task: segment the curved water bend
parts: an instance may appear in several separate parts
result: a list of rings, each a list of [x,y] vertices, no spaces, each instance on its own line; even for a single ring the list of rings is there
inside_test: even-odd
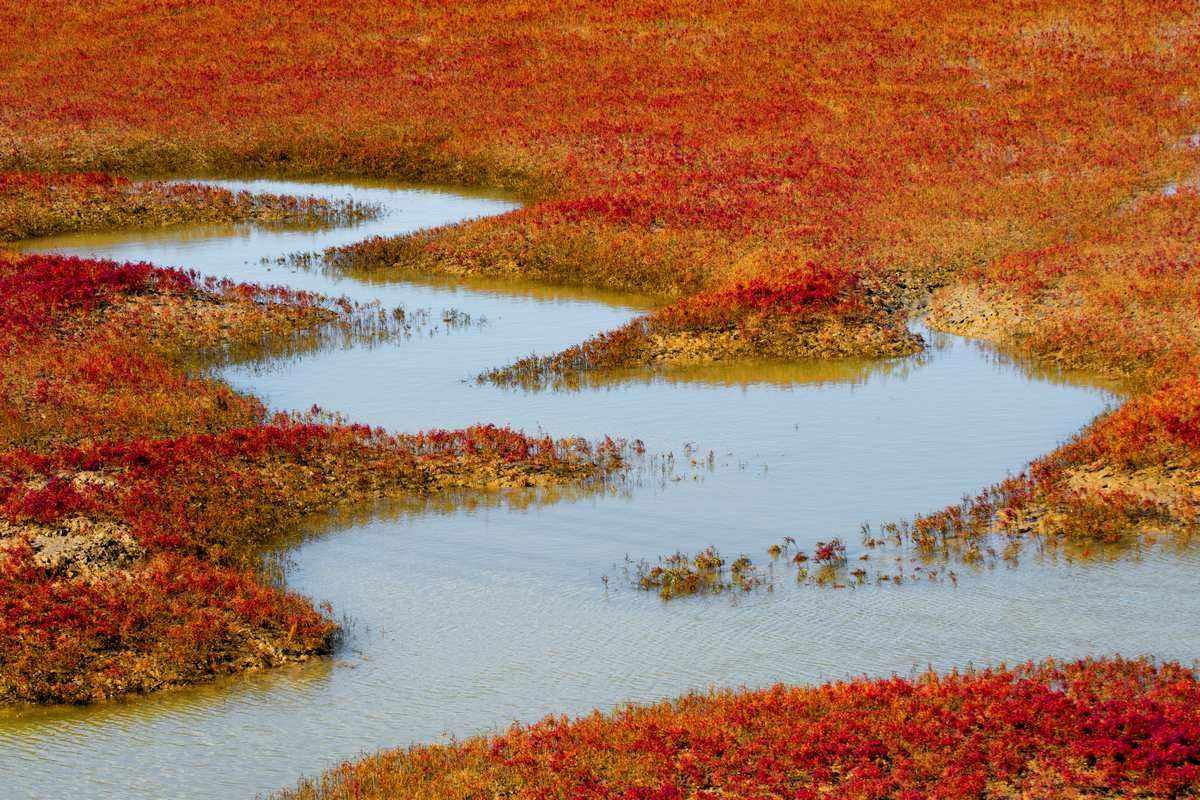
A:
[[[1156,557],[1126,564],[1050,565],[1032,558],[1018,568],[962,577],[958,587],[925,584],[835,592],[781,585],[773,594],[671,603],[625,589],[613,562],[712,545],[765,560],[765,545],[789,534],[805,544],[838,534],[854,542],[858,524],[938,507],[997,478],[1076,430],[1110,399],[1103,391],[1031,375],[962,340],[942,337],[925,357],[879,365],[805,365],[757,370],[720,368],[562,393],[533,394],[463,382],[482,369],[569,344],[630,318],[640,303],[602,303],[586,292],[404,283],[368,285],[268,266],[260,260],[366,236],[366,231],[264,232],[241,228],[147,232],[35,242],[30,247],[196,267],[205,272],[438,310],[451,305],[489,324],[387,345],[315,352],[265,368],[228,368],[226,378],[281,408],[306,408],[315,402],[361,421],[401,430],[492,421],[565,434],[635,436],[678,455],[685,480],[533,508],[418,509],[342,522],[341,529],[293,550],[292,586],[352,617],[351,644],[335,661],[236,679],[222,685],[90,709],[40,710],[0,721],[0,767],[9,797],[251,797],[374,748],[474,732],[555,712],[575,713],[627,700],[648,700],[708,686],[820,680],[854,674],[1113,651],[1188,658],[1200,648],[1194,557]],[[491,200],[383,187],[253,182],[232,186],[388,201],[389,215],[375,224],[394,232],[507,209]],[[691,471],[683,444],[702,454],[715,451],[715,468]],[[1164,597],[1179,613],[1158,614]]]

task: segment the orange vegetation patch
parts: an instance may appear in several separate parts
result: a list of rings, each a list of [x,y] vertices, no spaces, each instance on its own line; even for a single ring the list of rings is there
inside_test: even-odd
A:
[[[1032,534],[1062,536],[1083,542],[1116,543],[1137,541],[1140,535],[1171,531],[1191,536],[1200,519],[1200,198],[1195,190],[1179,189],[1138,198],[1112,218],[1092,223],[1071,239],[1051,246],[1009,254],[969,274],[934,297],[931,319],[939,327],[988,338],[1023,356],[1071,367],[1083,367],[1127,379],[1138,393],[1124,406],[1096,421],[1068,444],[1034,463],[1029,470],[960,507],[917,521],[934,537],[917,536],[927,544],[963,536],[973,540],[996,529],[1019,538]]]
[[[914,680],[894,678],[686,696],[673,701],[569,720],[556,718],[459,743],[386,752],[338,768],[277,796],[281,800],[492,797],[663,800],[782,797],[910,800],[993,797],[1192,797],[1200,786],[1200,679],[1187,668],[1118,658],[941,675],[931,673]]]
[[[0,448],[19,447],[36,450],[106,438],[118,439],[220,430],[223,426],[252,424],[265,413],[258,401],[184,372],[178,365],[184,354],[200,350],[215,353],[335,322],[339,312],[308,295],[229,283],[201,282],[187,273],[141,265],[48,256],[0,257],[0,419]]]
[[[1157,192],[1139,197],[1113,216],[1094,220],[1065,240],[1031,250],[1015,251],[967,273],[962,280],[934,298],[931,319],[939,327],[984,337],[1039,360],[1152,381],[1200,359],[1200,196],[1195,189],[1178,189],[1168,194]]]

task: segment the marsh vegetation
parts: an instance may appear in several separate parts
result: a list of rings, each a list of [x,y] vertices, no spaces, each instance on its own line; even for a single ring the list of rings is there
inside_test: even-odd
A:
[[[1193,534],[1200,519],[1200,216],[1196,10],[1187,4],[581,4],[568,15],[526,4],[51,2],[2,7],[0,16],[0,237],[52,236],[0,257],[0,700],[85,703],[361,649],[363,683],[327,670],[317,691],[354,687],[334,703],[294,704],[270,687],[242,720],[286,712],[281,731],[317,723],[332,753],[256,748],[255,775],[230,775],[238,793],[278,786],[364,749],[637,700],[681,699],[368,758],[296,790],[317,797],[428,793],[653,797],[1014,795],[1189,796],[1197,790],[1195,672],[1180,663],[1112,657],[1127,651],[1187,662],[1196,652]],[[229,792],[220,768],[150,788],[141,758],[173,763],[194,724],[214,755],[235,726],[209,697],[204,712],[137,720],[141,746],[125,747],[119,712],[24,709],[0,756],[28,794],[85,794],[44,764],[79,762],[132,793]],[[293,185],[134,179],[212,173],[379,177],[512,191],[508,200],[344,186],[314,199]],[[393,526],[378,520],[305,541],[282,572],[263,561],[317,513],[395,500],[452,506]],[[980,337],[1020,363],[1119,380],[1119,397],[1001,364],[934,331]],[[375,613],[405,633],[340,644],[333,609]],[[628,584],[598,586],[596,571],[625,552],[660,561],[632,567]],[[821,685],[688,695],[696,687],[783,679]],[[1029,664],[952,672],[972,660]],[[937,674],[886,679],[923,661]],[[482,495],[534,501],[468,503]],[[350,710],[332,721],[308,708]],[[338,575],[335,547],[355,569]]]

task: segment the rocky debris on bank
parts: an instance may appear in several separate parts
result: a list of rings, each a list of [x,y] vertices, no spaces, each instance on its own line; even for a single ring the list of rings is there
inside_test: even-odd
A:
[[[118,569],[127,569],[144,557],[145,551],[131,534],[128,526],[116,522],[90,519],[81,515],[61,520],[51,525],[34,523],[16,524],[0,520],[0,553],[23,541],[32,548],[34,564],[46,569],[57,578],[90,580],[98,578]]]

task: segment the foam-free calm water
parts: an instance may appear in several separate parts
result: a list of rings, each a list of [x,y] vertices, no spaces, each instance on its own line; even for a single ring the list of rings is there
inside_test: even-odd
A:
[[[645,305],[638,299],[527,286],[363,283],[264,265],[262,259],[509,210],[505,200],[375,185],[254,182],[226,186],[377,201],[387,210],[380,220],[328,231],[262,231],[245,228],[195,228],[40,240],[28,248],[187,266],[207,273],[418,307],[459,309],[488,323],[380,346],[327,349],[271,365],[230,367],[224,377],[284,410],[320,406],[400,432],[489,421],[564,435],[640,437],[651,452],[674,452],[680,481],[633,480],[619,491],[518,508],[486,498],[466,510],[435,501],[344,518],[292,550],[288,582],[352,620],[347,647],[335,659],[226,681],[214,686],[86,709],[32,709],[0,716],[0,764],[5,797],[248,798],[376,748],[471,734],[553,713],[573,713],[719,685],[763,685],[1016,660],[1117,652],[1192,659],[1200,648],[1195,556],[1149,553],[1139,560],[1069,565],[1026,556],[1018,567],[961,574],[958,585],[921,583],[839,590],[792,586],[790,569],[778,567],[776,591],[665,603],[625,585],[618,562],[715,545],[729,556],[743,551],[765,564],[765,546],[790,534],[803,546],[838,535],[855,545],[860,522],[893,519],[937,508],[1000,478],[1077,430],[1114,398],[1100,388],[1030,374],[963,340],[940,336],[925,355],[889,363],[713,368],[568,392],[533,393],[474,384],[473,375],[534,351],[549,352],[621,323]],[[702,458],[713,450],[716,466],[692,469],[685,446]]]

